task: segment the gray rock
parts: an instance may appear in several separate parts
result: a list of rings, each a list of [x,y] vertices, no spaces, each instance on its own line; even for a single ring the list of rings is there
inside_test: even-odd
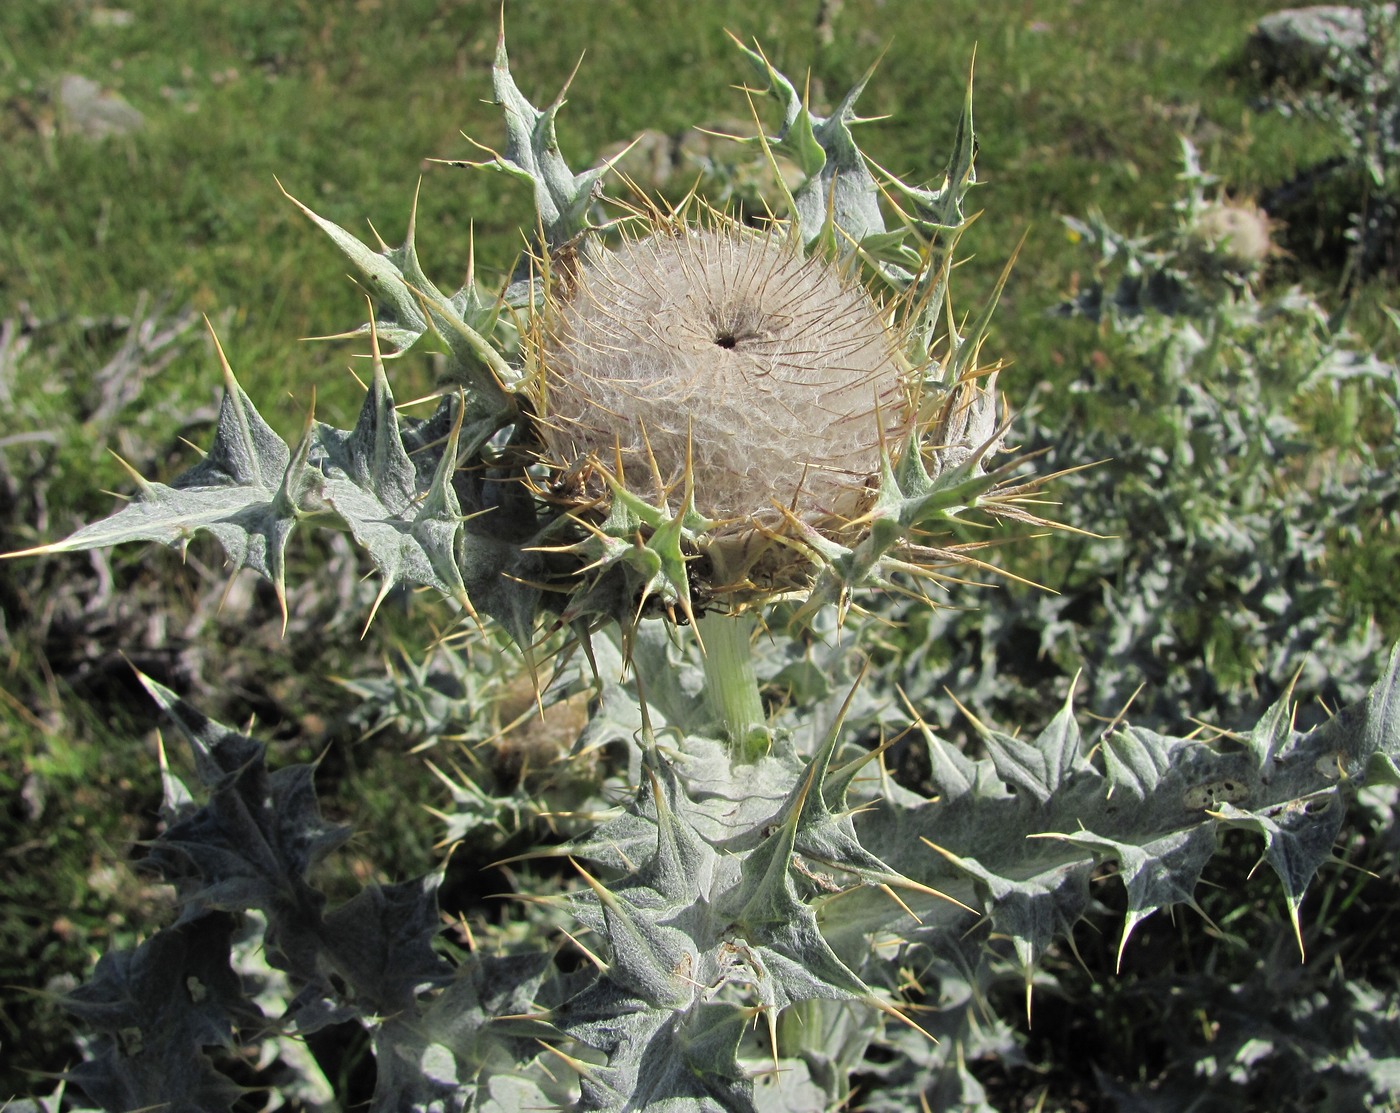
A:
[[[105,28],[109,27],[120,28],[131,26],[135,21],[134,13],[126,9],[107,8],[99,6],[92,9],[89,14],[89,18],[93,26]]]
[[[140,130],[145,124],[144,115],[118,94],[103,90],[97,82],[78,74],[65,74],[59,79],[55,96],[58,111],[59,127],[62,132],[99,140],[107,136],[128,134]]]
[[[1325,77],[1327,64],[1336,54],[1356,51],[1366,44],[1365,16],[1360,8],[1346,5],[1318,5],[1277,11],[1260,19],[1252,32],[1246,50],[1251,62],[1267,80],[1281,80],[1298,85],[1314,84]],[[1388,18],[1395,18],[1396,4],[1384,4],[1384,11]]]

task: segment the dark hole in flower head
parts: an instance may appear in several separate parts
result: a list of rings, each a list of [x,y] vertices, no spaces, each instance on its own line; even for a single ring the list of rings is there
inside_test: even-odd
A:
[[[731,332],[726,332],[728,331],[717,334],[714,341],[720,348],[731,349],[735,348],[739,339]]]

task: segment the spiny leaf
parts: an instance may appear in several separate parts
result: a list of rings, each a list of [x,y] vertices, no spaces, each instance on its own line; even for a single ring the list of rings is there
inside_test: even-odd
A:
[[[1265,837],[1265,859],[1282,882],[1285,900],[1301,958],[1304,950],[1298,911],[1307,888],[1320,866],[1330,859],[1347,807],[1336,788],[1259,811],[1245,811],[1227,803],[1220,806],[1217,814],[1225,825],[1258,831]]]
[[[263,745],[200,714],[168,689],[142,675],[141,682],[192,743],[202,779],[211,790],[206,805],[184,815],[163,834],[150,860],[183,888],[189,915],[205,908],[262,909],[275,918],[277,911],[293,907],[314,911],[321,901],[307,882],[310,867],[346,840],[350,829],[323,821],[313,787],[314,766],[295,765],[268,772]]]
[[[1034,742],[1016,739],[997,731],[988,731],[983,738],[998,774],[1007,784],[1028,792],[1042,804],[1046,804],[1076,771],[1090,769],[1079,753],[1080,733],[1069,699],[1038,738]]]
[[[1067,706],[1036,740],[989,739],[992,757],[973,761],[930,737],[934,781],[942,796],[912,809],[874,807],[859,815],[855,829],[865,844],[892,848],[883,856],[909,878],[970,901],[958,877],[972,880],[996,933],[1004,935],[1027,972],[1052,939],[1067,932],[1087,908],[1089,872],[1098,860],[1115,860],[1129,899],[1121,951],[1136,924],[1158,907],[1193,901],[1193,893],[1223,825],[1247,828],[1265,835],[1265,859],[1279,876],[1298,935],[1297,910],[1309,882],[1331,852],[1349,798],[1368,771],[1400,754],[1400,732],[1394,712],[1399,649],[1389,670],[1366,700],[1305,735],[1290,731],[1287,703],[1270,711],[1243,744],[1225,738],[1213,745],[1130,727],[1114,730],[1101,741],[1102,768],[1078,754],[1077,728],[1070,729]],[[952,906],[932,907],[912,935],[939,936],[960,922]],[[935,851],[921,866],[907,847],[916,838]]]
[[[492,161],[479,165],[490,166],[530,182],[534,191],[536,210],[549,248],[566,243],[589,225],[588,211],[596,197],[596,190],[608,167],[604,165],[574,176],[561,155],[555,132],[556,116],[563,105],[568,81],[556,99],[543,111],[535,108],[517,87],[510,72],[502,24],[493,65],[493,85],[496,101],[504,110],[507,129],[507,143],[504,155],[491,151]]]
[[[152,541],[183,548],[196,533],[207,529],[219,538],[236,569],[250,567],[271,579],[288,532],[282,520],[291,510],[283,490],[293,460],[290,449],[265,422],[234,377],[219,348],[226,388],[217,421],[214,443],[205,457],[168,486],[141,480],[137,499],[108,518],[80,529],[66,539],[28,551],[32,553],[59,553],[106,547],[133,541]]]
[[[477,328],[495,329],[496,310],[485,310],[483,297],[474,289],[464,289],[450,298],[442,294],[424,275],[416,254],[412,217],[406,242],[398,248],[375,251],[336,224],[320,216],[283,190],[284,195],[331,238],[363,275],[379,311],[369,322],[346,337],[375,332],[400,352],[414,345],[430,328],[446,342],[452,355],[449,378],[464,384],[474,402],[499,418],[497,427],[507,424],[516,407],[508,389],[517,385],[518,374]]]
[[[1127,891],[1127,907],[1116,964],[1121,967],[1123,953],[1135,927],[1155,910],[1177,904],[1195,905],[1194,891],[1205,866],[1217,850],[1217,835],[1212,826],[1203,825],[1173,832],[1141,844],[1123,842],[1086,832],[1052,836],[1093,851],[1098,855],[1118,862],[1118,876]]]
[[[521,646],[530,645],[539,601],[540,560],[527,549],[536,530],[535,509],[527,493],[509,488],[480,465],[471,477],[458,474],[469,407],[465,395],[444,399],[436,416],[426,422],[400,422],[379,356],[377,329],[371,329],[375,372],[355,428],[345,432],[309,419],[293,451],[267,425],[225,364],[226,391],[211,452],[169,486],[142,480],[136,500],[107,519],[81,529],[66,539],[29,551],[45,553],[104,547],[132,541],[156,541],[181,548],[200,531],[215,535],[235,571],[248,567],[272,581],[285,610],[286,550],[293,532],[304,523],[348,529],[383,578],[379,599],[402,584],[426,585],[499,620]],[[476,415],[470,450],[475,453],[500,424]],[[466,526],[468,518],[488,512],[489,520]],[[477,501],[464,509],[458,489]]]
[[[773,150],[790,158],[805,172],[806,182],[794,193],[795,215],[804,243],[824,237],[837,244],[836,230],[855,243],[886,230],[879,204],[879,191],[849,127],[862,119],[855,114],[855,103],[875,70],[873,66],[847,93],[829,117],[814,116],[791,83],[760,53],[734,40],[768,84],[768,91],[783,104],[784,121],[778,136],[768,142]]]
[[[432,942],[441,930],[436,893],[443,877],[440,871],[410,881],[391,885],[371,884],[326,916],[324,924],[325,947],[341,976],[354,988],[357,1001],[366,1013],[390,1017],[412,1008],[420,988],[440,986],[451,980],[452,967],[433,950]]]
[[[259,1026],[264,1019],[247,998],[229,962],[230,941],[238,921],[232,916],[216,911],[163,930],[132,951],[113,950],[100,959],[92,979],[65,999],[65,1007],[98,1032],[89,1059],[67,1074],[91,1099],[108,1109],[178,1108],[196,1113],[225,1113],[240,1096],[240,1087],[215,1070],[204,1048],[232,1045],[236,1025]]]

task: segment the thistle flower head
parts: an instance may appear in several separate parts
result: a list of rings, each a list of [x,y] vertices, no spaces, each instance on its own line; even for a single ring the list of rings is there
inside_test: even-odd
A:
[[[725,221],[710,227],[672,225],[577,261],[563,280],[555,283],[536,355],[543,437],[554,460],[565,467],[590,457],[611,470],[630,491],[650,500],[688,487],[698,514],[718,522],[721,535],[782,519],[782,507],[806,521],[849,517],[861,511],[869,478],[879,471],[881,445],[901,439],[909,424],[908,385],[896,344],[869,292],[857,281],[777,232],[759,233]]]
[[[641,594],[669,597],[686,613],[696,587],[705,605],[733,608],[811,587],[820,561],[803,537],[833,537],[868,511],[877,497],[881,470],[909,439],[917,422],[915,373],[906,359],[898,314],[876,302],[849,256],[843,263],[805,247],[791,223],[777,222],[760,231],[709,209],[696,221],[681,211],[635,211],[634,231],[613,248],[588,237],[540,261],[549,275],[525,350],[544,461],[559,473],[604,475],[606,482],[574,490],[575,517],[611,537],[590,549],[601,569],[622,560],[645,577]],[[666,547],[660,581],[648,571],[658,558],[618,544],[632,539],[641,524],[640,547]],[[617,512],[620,503],[639,512],[641,523]]]
[[[1274,226],[1266,213],[1258,206],[1247,202],[1219,199],[1202,205],[1187,233],[1194,245],[1214,256],[1217,264],[1242,275],[1253,275],[1262,269],[1271,257],[1280,253],[1273,241]]]
[[[968,361],[943,384],[944,367],[907,355],[922,349],[910,300],[927,288],[913,280],[883,305],[863,283],[859,254],[803,243],[793,222],[777,221],[760,231],[708,210],[700,220],[652,207],[632,213],[640,229],[608,248],[591,232],[542,256],[543,296],[533,307],[523,353],[541,459],[559,477],[601,476],[604,482],[560,482],[553,489],[589,537],[570,548],[589,557],[584,571],[596,574],[565,613],[616,612],[616,603],[594,594],[610,569],[625,564],[634,607],[658,598],[673,615],[690,614],[698,606],[739,609],[785,595],[826,601],[860,582],[882,582],[886,569],[921,572],[951,556],[931,549],[926,524],[955,514],[990,488],[979,461],[999,440],[992,387]],[[931,480],[969,460],[977,489],[932,493]]]

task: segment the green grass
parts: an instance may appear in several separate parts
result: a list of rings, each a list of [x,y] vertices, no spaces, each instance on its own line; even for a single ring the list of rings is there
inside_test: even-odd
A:
[[[332,349],[309,349],[296,338],[334,331],[358,318],[358,299],[336,255],[279,195],[273,178],[329,219],[360,229],[367,218],[391,241],[401,234],[422,159],[472,155],[460,131],[494,144],[502,129],[486,100],[497,13],[488,3],[376,5],[249,6],[235,13],[216,3],[134,4],[130,27],[97,27],[73,10],[21,0],[0,13],[8,54],[0,56],[0,91],[9,105],[8,148],[0,186],[0,289],[40,317],[124,312],[137,289],[172,290],[205,312],[233,311],[224,344],[256,397],[316,384],[334,400],[346,357]],[[982,262],[969,290],[985,289],[1028,225],[1033,231],[1009,294],[1012,301],[1051,297],[1072,270],[1055,217],[1095,203],[1123,222],[1149,219],[1176,171],[1174,134],[1192,126],[1218,137],[1206,150],[1223,169],[1250,168],[1244,189],[1285,172],[1305,152],[1257,141],[1271,127],[1252,117],[1222,65],[1240,44],[1253,5],[1183,4],[1137,11],[1106,3],[1040,5],[1034,24],[971,4],[947,5],[930,21],[918,5],[850,3],[840,9],[838,45],[819,47],[811,29],[814,6],[779,18],[738,3],[636,5],[607,1],[570,7],[562,20],[553,5],[520,5],[508,14],[514,67],[528,96],[548,100],[584,54],[560,140],[577,162],[647,126],[675,132],[696,119],[746,117],[745,99],[729,86],[752,78],[723,32],[760,40],[779,66],[800,74],[810,65],[819,99],[832,100],[884,51],[863,109],[894,120],[870,127],[869,147],[891,169],[938,171],[974,50],[986,214],[973,240]],[[520,247],[515,229],[528,222],[528,197],[501,178],[431,166],[424,173],[421,246],[429,271],[448,281],[465,267],[468,230],[474,225],[484,267],[507,268]],[[46,115],[40,92],[57,72],[80,71],[103,81],[147,114],[148,127],[136,136],[100,144],[40,134],[15,117]],[[1011,324],[1003,323],[1008,349],[1024,352]]]
[[[338,253],[280,194],[275,179],[322,215],[356,231],[369,219],[390,243],[400,239],[420,175],[419,244],[427,271],[446,286],[465,270],[470,236],[485,274],[509,271],[531,218],[530,198],[508,177],[423,164],[424,158],[479,158],[461,131],[491,146],[503,139],[488,80],[498,13],[494,0],[304,3],[136,0],[129,26],[99,26],[87,4],[7,0],[0,15],[0,317],[37,320],[36,347],[54,351],[52,372],[14,383],[0,438],[41,429],[56,434],[52,448],[0,448],[0,547],[11,549],[56,537],[111,505],[100,490],[131,486],[103,448],[118,445],[137,467],[165,479],[186,461],[180,415],[208,406],[219,381],[211,349],[197,339],[116,422],[94,423],[88,415],[95,371],[111,353],[84,322],[131,313],[141,290],[210,315],[245,387],[283,434],[294,433],[315,390],[317,411],[348,424],[358,395],[347,347],[300,340],[355,326],[364,307]],[[1275,5],[1194,1],[1149,5],[1063,0],[1031,5],[845,0],[827,45],[815,35],[816,3],[778,9],[748,1],[519,3],[506,13],[513,69],[528,97],[547,103],[584,55],[561,122],[561,146],[576,166],[645,127],[677,132],[695,121],[744,119],[749,107],[734,86],[754,79],[724,33],[759,41],[777,66],[797,78],[811,68],[813,99],[828,106],[878,58],[880,67],[864,101],[869,151],[892,171],[933,178],[941,170],[974,53],[982,216],[969,234],[954,296],[966,310],[978,306],[1025,234],[987,353],[1011,360],[1004,386],[1014,399],[1069,373],[1094,350],[1092,335],[1047,325],[1044,315],[1092,264],[1068,240],[1057,217],[1099,207],[1120,227],[1153,224],[1175,192],[1180,133],[1189,133],[1232,191],[1254,193],[1328,152],[1327,136],[1250,108],[1251,90],[1231,66],[1252,19]],[[0,700],[0,787],[11,802],[0,829],[0,984],[0,1096],[31,1089],[30,1069],[58,1070],[73,1054],[52,1004],[31,994],[54,974],[83,972],[114,936],[134,929],[158,900],[129,872],[105,890],[91,878],[151,829],[158,785],[148,718],[131,717],[131,683],[111,679],[142,615],[93,637],[108,672],[53,671],[45,606],[89,573],[71,556],[25,567],[0,564],[0,596],[6,604]],[[198,549],[210,570],[178,571],[174,557],[126,552],[113,558],[115,581],[173,624],[193,623],[202,684],[235,678],[228,706],[254,707],[288,740],[286,758],[310,759],[308,739],[336,738],[337,699],[324,674],[370,663],[394,635],[421,644],[411,608],[361,644],[354,615],[325,639],[314,624],[334,617],[313,607],[285,647],[242,639],[246,629],[276,626],[270,600],[260,594],[242,618],[215,618],[217,559]],[[408,877],[429,861],[432,823],[401,805],[433,798],[418,762],[365,743],[329,763],[335,808],[380,832],[406,825],[394,845],[365,845],[364,859],[383,875]],[[93,76],[146,114],[140,133],[97,143],[57,133],[47,91],[67,71]],[[1342,566],[1358,597],[1393,633],[1398,627],[1395,586],[1354,554]],[[1358,327],[1396,352],[1377,308],[1394,290],[1363,291]],[[430,382],[421,359],[395,371],[401,397]],[[1331,276],[1299,275],[1325,289]],[[44,793],[37,812],[24,793]]]

